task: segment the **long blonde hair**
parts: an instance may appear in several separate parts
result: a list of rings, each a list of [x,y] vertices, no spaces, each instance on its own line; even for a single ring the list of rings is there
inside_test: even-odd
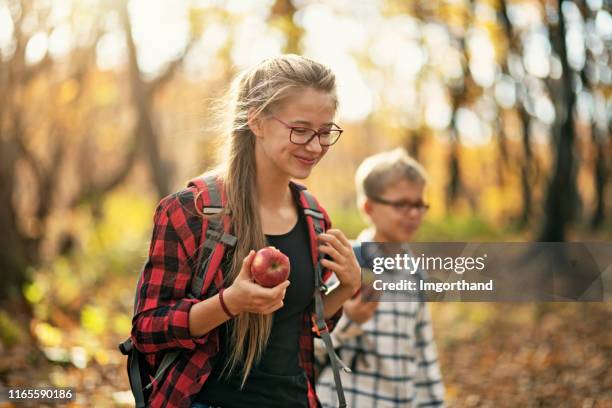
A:
[[[227,196],[227,208],[231,212],[233,231],[238,240],[234,250],[230,268],[226,271],[225,282],[226,286],[232,283],[241,269],[242,261],[252,249],[258,250],[266,245],[259,213],[256,179],[255,137],[248,125],[250,111],[253,119],[272,112],[277,106],[297,91],[307,88],[323,91],[333,95],[337,107],[335,77],[331,70],[323,65],[312,60],[296,55],[282,55],[264,61],[251,69],[243,72],[236,77],[227,96],[225,112],[229,115],[224,146],[221,157],[221,164],[213,171],[222,175]],[[272,314],[267,315],[248,313],[242,313],[231,322],[231,352],[226,367],[228,375],[239,363],[243,363],[243,386],[255,361],[261,358],[269,337],[272,325]]]

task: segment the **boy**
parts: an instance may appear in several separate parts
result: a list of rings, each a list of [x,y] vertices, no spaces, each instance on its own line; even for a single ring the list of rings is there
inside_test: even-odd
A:
[[[427,304],[421,301],[407,302],[390,301],[386,302],[366,301],[358,295],[344,303],[344,313],[333,334],[335,345],[343,361],[351,367],[353,374],[343,374],[343,384],[347,402],[350,407],[444,407],[444,387],[442,382]],[[429,206],[422,200],[427,177],[423,167],[400,148],[368,157],[359,167],[356,174],[356,185],[358,196],[358,204],[370,224],[370,228],[360,232],[354,249],[360,262],[364,266],[359,242],[396,243],[406,243],[410,241],[418,229]],[[337,403],[331,368],[327,365],[318,378],[317,390],[323,407],[336,407]]]

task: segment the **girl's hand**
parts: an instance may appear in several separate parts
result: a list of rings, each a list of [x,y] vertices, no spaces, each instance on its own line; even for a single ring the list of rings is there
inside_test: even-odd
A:
[[[251,250],[244,260],[239,274],[234,281],[224,292],[224,300],[230,312],[236,314],[245,312],[267,314],[272,313],[282,307],[286,289],[290,283],[288,279],[272,288],[265,288],[256,283],[252,279],[250,269],[255,255],[255,251]]]
[[[355,293],[360,287],[361,279],[361,270],[350,243],[343,233],[337,229],[328,229],[325,233],[319,234],[318,238],[320,243],[319,250],[323,253],[330,256],[333,260],[325,259],[321,261],[322,266],[334,272],[340,282],[340,287],[350,289],[351,294]]]

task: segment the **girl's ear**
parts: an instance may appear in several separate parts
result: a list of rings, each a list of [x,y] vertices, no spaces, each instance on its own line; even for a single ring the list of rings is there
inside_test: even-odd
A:
[[[263,135],[263,131],[262,127],[263,125],[262,121],[263,122],[261,114],[257,116],[255,116],[255,111],[254,109],[250,109],[248,113],[248,125],[253,134],[257,137],[261,137]]]

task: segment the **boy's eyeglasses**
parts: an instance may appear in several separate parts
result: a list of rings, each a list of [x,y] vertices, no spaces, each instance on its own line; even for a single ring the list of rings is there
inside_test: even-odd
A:
[[[337,142],[340,136],[343,132],[343,129],[334,124],[329,127],[318,130],[300,126],[293,126],[286,123],[280,119],[274,116],[270,116],[274,119],[282,124],[288,129],[290,129],[290,133],[289,137],[291,142],[298,145],[307,145],[316,136],[318,136],[320,145],[324,147],[330,146]]]
[[[420,214],[425,213],[430,207],[430,205],[425,203],[422,201],[413,202],[406,200],[399,200],[395,201],[387,200],[377,197],[369,197],[369,199],[375,202],[382,204],[391,206],[397,210],[404,212],[408,212],[412,210],[416,210]]]

